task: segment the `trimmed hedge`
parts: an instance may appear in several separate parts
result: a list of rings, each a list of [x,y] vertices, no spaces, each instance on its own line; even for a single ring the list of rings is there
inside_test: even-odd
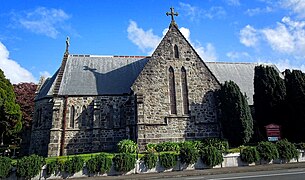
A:
[[[148,152],[148,153],[144,155],[141,159],[143,160],[145,165],[147,168],[147,169],[151,169],[155,167],[156,167],[157,161],[158,161],[158,157],[155,153],[151,152]]]
[[[64,161],[64,171],[70,174],[75,174],[77,172],[81,171],[83,169],[84,161],[80,156],[74,156],[70,159],[66,159],[68,160]]]
[[[188,142],[181,143],[180,146],[180,152],[179,156],[181,161],[181,163],[192,164],[196,162],[197,162],[199,156],[199,152],[197,148],[194,146],[197,144],[190,142],[186,141]]]
[[[176,165],[177,161],[177,154],[172,152],[163,152],[165,153],[161,153],[159,156],[159,159],[160,165],[167,169],[172,168]]]
[[[12,166],[12,164],[11,166],[12,160],[10,158],[6,157],[1,157],[0,155],[0,178],[6,178],[9,174],[11,170]]]
[[[257,151],[256,147],[247,147],[243,149],[242,150],[240,154],[240,156],[241,160],[245,162],[250,164],[256,162],[260,160],[259,152]]]
[[[112,160],[110,158],[109,159],[105,153],[101,153],[101,154],[94,156],[86,162],[86,166],[88,170],[89,173],[101,173],[103,174],[110,171],[112,164]]]
[[[17,161],[17,176],[19,177],[23,177],[27,179],[29,179],[38,175],[41,170],[42,167],[45,163],[44,158],[40,156],[36,155],[32,155],[30,156],[26,156]]]
[[[123,153],[136,153],[138,148],[138,145],[133,141],[129,139],[123,139],[125,140],[121,140],[117,145],[118,149],[118,152]]]
[[[257,146],[257,149],[259,153],[261,159],[266,160],[264,161],[270,162],[272,160],[279,158],[279,155],[276,145],[271,142],[266,141],[262,141],[264,142],[260,142]]]
[[[228,141],[226,140],[224,140],[216,138],[207,138],[202,141],[201,148],[203,147],[212,146],[219,150],[222,153],[224,153],[228,151],[229,147]]]
[[[277,142],[276,141],[276,146],[279,154],[279,158],[284,159],[282,160],[287,160],[288,162],[292,159],[294,158],[297,159],[299,154],[299,152],[295,146],[295,145],[288,141],[289,140],[283,139],[285,140],[281,140]]]
[[[179,143],[175,142],[163,142],[158,144],[157,144],[155,148],[157,152],[163,152],[170,151],[174,151],[178,152],[180,148]]]
[[[114,169],[119,172],[127,172],[135,168],[135,164],[136,160],[134,155],[126,153],[121,153],[119,154],[118,154],[113,157]]]
[[[223,159],[223,156],[221,151],[215,147],[213,146],[206,146],[200,150],[200,156],[203,162],[208,166],[212,167],[222,163]]]

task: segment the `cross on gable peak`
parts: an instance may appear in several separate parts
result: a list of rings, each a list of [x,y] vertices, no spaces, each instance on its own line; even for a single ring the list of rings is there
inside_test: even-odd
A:
[[[171,18],[171,24],[175,24],[174,16],[178,16],[178,12],[174,12],[174,8],[172,7],[170,7],[171,11],[172,12],[166,12],[166,15],[169,16],[170,14]]]

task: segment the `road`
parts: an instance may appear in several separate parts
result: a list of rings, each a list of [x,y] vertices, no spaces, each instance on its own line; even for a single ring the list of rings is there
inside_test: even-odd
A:
[[[239,173],[222,174],[214,175],[205,175],[195,176],[185,177],[165,178],[161,178],[159,179],[166,180],[233,180],[237,179],[244,180],[242,179],[253,180],[305,180],[305,169],[303,168],[297,168],[295,169],[287,169],[281,170],[263,171],[249,172]]]

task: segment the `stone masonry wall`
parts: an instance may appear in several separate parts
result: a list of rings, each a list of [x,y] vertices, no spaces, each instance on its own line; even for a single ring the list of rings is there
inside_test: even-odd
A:
[[[135,105],[133,96],[125,95],[127,96],[109,96],[87,97],[68,97],[66,101],[66,122],[64,146],[64,154],[73,154],[106,151],[111,151],[115,149],[118,141],[127,138],[136,138],[129,136],[136,133],[130,133],[130,129],[135,129]],[[64,98],[54,98],[53,124],[52,125],[48,156],[55,156],[59,155],[62,132],[62,123],[64,108]],[[75,110],[74,119],[74,124],[71,122],[72,112],[71,108],[73,105]]]
[[[219,136],[219,131],[217,115],[217,111],[214,93],[220,86],[216,79],[179,31],[175,25],[171,25],[169,31],[165,36],[153,54],[150,60],[146,65],[141,73],[133,85],[132,89],[138,98],[137,102],[138,122],[138,142],[143,150],[144,145],[150,142],[173,141],[179,141],[187,139],[193,139]],[[171,66],[174,70],[177,114],[171,114],[170,109],[169,86],[169,69]],[[181,69],[183,66],[186,70],[189,106],[189,114],[183,114],[183,101],[181,81]],[[175,58],[174,48],[175,44],[177,46],[179,57]]]
[[[50,140],[50,131],[52,120],[52,114],[53,104],[52,99],[45,99],[35,102],[35,106],[32,124],[32,128],[31,139],[29,154],[36,154],[44,156],[47,156],[49,140]]]

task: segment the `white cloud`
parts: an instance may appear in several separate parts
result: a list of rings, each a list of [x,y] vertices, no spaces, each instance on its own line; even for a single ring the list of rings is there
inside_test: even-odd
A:
[[[239,36],[240,34],[240,42],[246,46],[249,47],[255,47],[257,45],[258,41],[258,37],[257,30],[252,27],[253,26],[248,25],[246,26],[241,30]]]
[[[151,49],[155,48],[157,46],[161,39],[159,36],[153,34],[152,28],[146,31],[141,28],[138,27],[136,22],[131,20],[127,29],[128,35],[128,39],[130,40],[139,47],[142,51],[147,53],[151,51]]]
[[[278,23],[277,27],[274,29],[270,28],[266,28],[262,30],[262,32],[266,39],[269,44],[273,50],[285,53],[289,53],[293,52],[295,48],[294,45],[294,38],[284,24],[280,23]]]
[[[227,0],[225,1],[229,4],[227,5],[234,6],[240,6],[240,1],[238,0]]]
[[[226,52],[226,56],[230,58],[231,59],[236,60],[234,59],[248,58],[251,56],[246,52],[238,52],[232,51],[227,53]]]
[[[268,13],[273,11],[273,8],[269,6],[268,6],[264,8],[259,8],[247,9],[247,11],[245,11],[245,15],[246,14],[249,16],[253,16],[265,13]]]
[[[144,52],[148,53],[150,56],[160,42],[162,38],[154,34],[153,33],[151,29],[146,31],[145,31],[141,28],[138,27],[136,22],[132,21],[130,21],[130,23],[127,29],[128,34],[128,38]],[[191,34],[189,29],[182,26],[179,30],[183,35],[193,46],[193,47],[199,55],[200,57],[206,61],[216,61],[217,57],[216,52],[214,47],[211,43],[207,43],[205,47],[201,45],[201,43],[197,41],[193,43],[190,38],[190,34]],[[167,32],[169,28],[165,28],[162,33],[164,37]]]
[[[4,71],[5,76],[10,80],[10,82],[14,84],[22,82],[36,82],[35,78],[33,76],[29,71],[22,67],[15,61],[11,59],[9,59],[9,52],[5,46],[5,45],[0,42],[0,69]]]
[[[226,16],[226,12],[223,7],[219,6],[215,6],[211,7],[208,9],[202,9],[198,7],[190,5],[190,4],[180,2],[179,5],[179,11],[183,11],[180,13],[188,17],[191,21],[198,20],[204,18],[212,19],[217,18],[222,18]]]
[[[282,7],[290,10],[300,18],[305,18],[305,10],[304,12],[305,6],[305,1],[303,0],[281,0],[280,4],[281,4]]]
[[[52,76],[51,75],[48,71],[47,71],[41,71],[43,72],[39,72],[40,76],[47,78]]]
[[[64,23],[69,19],[70,19],[70,15],[69,15],[61,9],[48,9],[44,7],[39,7],[34,10],[35,11],[30,11],[18,13],[12,13],[13,17],[13,18],[18,25],[32,32],[37,34],[41,34],[56,39],[59,33],[60,35],[60,30],[71,30],[70,26]]]

